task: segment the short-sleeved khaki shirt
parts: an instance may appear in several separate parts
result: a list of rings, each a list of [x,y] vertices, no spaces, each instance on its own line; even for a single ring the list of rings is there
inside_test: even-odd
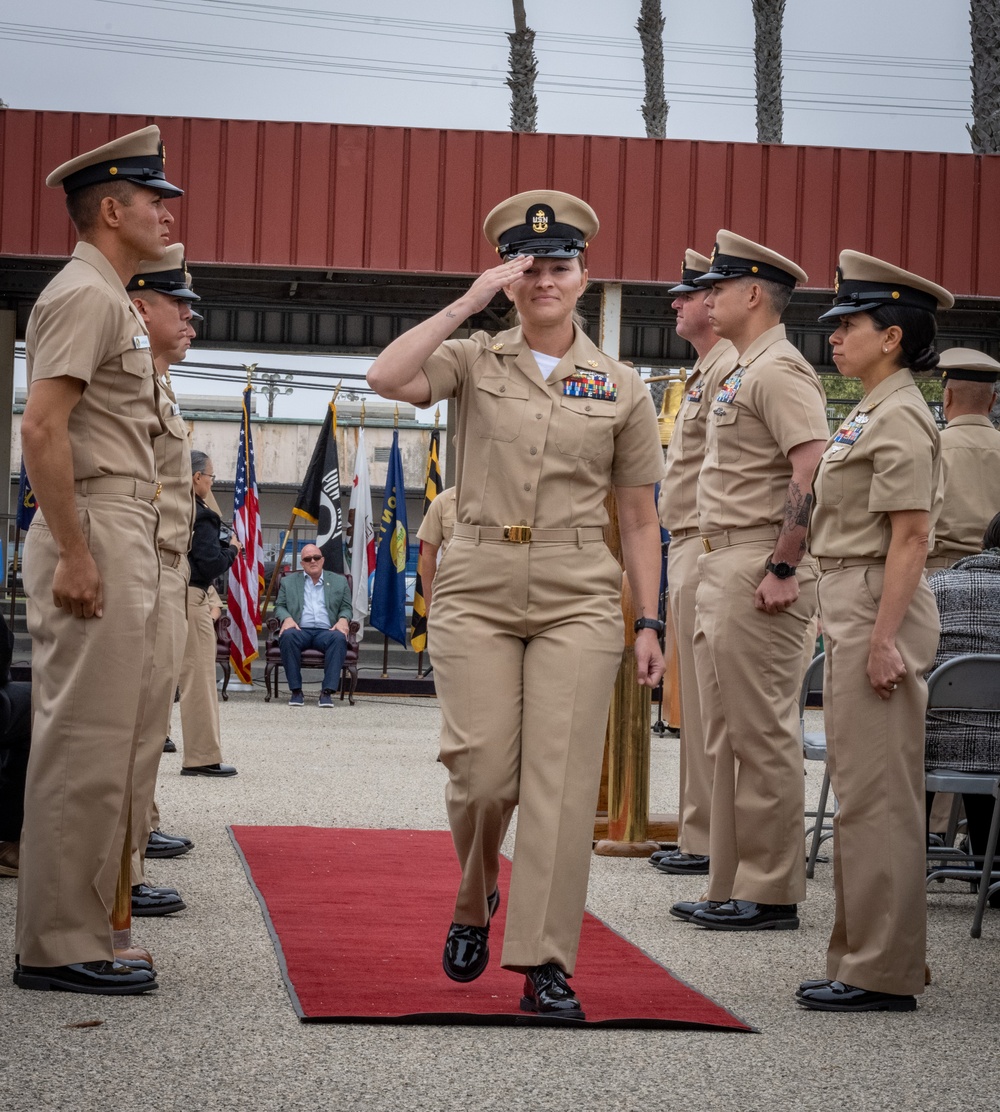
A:
[[[782,523],[792,470],[787,456],[799,444],[829,438],[824,393],[814,369],[785,337],[785,327],[779,324],[756,339],[733,365],[731,371],[720,375],[718,389],[710,399],[706,416],[706,454],[699,477],[698,502],[699,527],[702,534]]]
[[[449,487],[439,493],[431,503],[423,519],[417,534],[419,539],[438,548],[438,559],[440,560],[452,538],[456,517],[456,487]]]
[[[697,499],[698,479],[705,453],[706,414],[718,388],[718,375],[732,368],[737,357],[729,340],[720,339],[703,358],[698,359],[686,384],[687,391],[676,420],[666,457],[666,468],[661,486],[658,509],[661,525],[673,533],[683,530],[695,530],[698,526]]]
[[[154,380],[154,368],[146,329],[114,269],[102,253],[88,243],[78,243],[70,261],[42,292],[31,313],[26,332],[27,374],[29,386],[38,379],[68,376],[82,380],[86,386],[68,421],[75,480],[105,475],[120,475],[153,482],[156,476],[153,440],[162,431]]]
[[[186,554],[190,550],[195,508],[191,469],[190,431],[180,414],[171,385],[161,378],[159,385],[161,416],[164,429],[154,440],[154,450],[158,480],[162,487],[157,503],[160,519],[157,534],[158,547],[174,553]]]
[[[932,529],[940,508],[940,436],[926,403],[908,370],[903,369],[886,378],[862,399],[827,444],[814,477],[815,503],[810,524],[809,549],[815,557],[884,559],[891,539],[890,511],[929,510]]]
[[[973,554],[981,551],[984,530],[1000,509],[1000,433],[985,416],[971,414],[956,417],[940,432],[941,450],[943,503],[936,527],[936,540],[932,552],[934,556],[952,553]]]
[[[459,403],[456,481],[458,522],[488,526],[525,525],[548,529],[602,526],[608,521],[604,500],[611,486],[652,485],[663,477],[663,459],[652,398],[636,371],[602,353],[578,327],[572,347],[545,381],[519,327],[493,336],[483,332],[443,343],[423,366],[431,388],[431,403],[457,396]],[[588,376],[604,397],[586,397],[577,392]]]

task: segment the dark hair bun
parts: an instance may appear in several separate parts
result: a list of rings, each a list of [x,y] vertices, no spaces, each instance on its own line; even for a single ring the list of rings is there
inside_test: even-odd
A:
[[[937,351],[932,346],[928,346],[916,353],[910,362],[910,366],[913,371],[920,372],[933,370],[938,365],[940,357]]]

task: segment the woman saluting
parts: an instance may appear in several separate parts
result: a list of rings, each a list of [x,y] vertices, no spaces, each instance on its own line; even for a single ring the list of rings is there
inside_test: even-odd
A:
[[[588,282],[582,253],[600,225],[589,204],[562,192],[540,190],[519,194],[491,210],[483,230],[503,261],[480,276],[462,298],[389,344],[370,369],[368,382],[381,396],[426,407],[444,398],[458,398],[457,517],[453,541],[438,571],[429,633],[443,718],[441,754],[450,776],[445,799],[463,875],[442,961],[448,977],[471,982],[487,967],[489,921],[498,906],[498,854],[516,805],[519,813],[501,965],[526,974],[521,1008],[552,1017],[583,1019],[583,1010],[566,980],[573,973],[587,888],[593,826],[609,702],[623,647],[619,566],[603,542],[606,493],[616,491],[624,558],[639,617],[635,649],[640,683],[655,686],[664,668],[658,644],[659,535],[653,487],[664,472],[654,407],[637,373],[603,354],[574,322],[575,307]],[[450,334],[503,290],[520,315],[518,328],[449,341]]]

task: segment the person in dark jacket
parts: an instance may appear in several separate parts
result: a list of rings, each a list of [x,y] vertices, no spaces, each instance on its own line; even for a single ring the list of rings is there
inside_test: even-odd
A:
[[[237,774],[236,767],[221,762],[221,738],[216,681],[216,635],[212,619],[209,589],[216,578],[229,570],[242,548],[239,540],[221,541],[221,517],[205,502],[211,492],[214,475],[212,461],[202,451],[192,450],[192,481],[196,502],[195,520],[189,557],[190,573],[188,592],[188,633],[180,676],[180,705],[184,752],[182,775],[230,776]]]

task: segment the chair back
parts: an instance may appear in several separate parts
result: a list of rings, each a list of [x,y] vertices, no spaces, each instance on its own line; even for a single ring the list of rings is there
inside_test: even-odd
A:
[[[805,707],[811,694],[822,694],[823,690],[825,659],[825,652],[821,652],[813,658],[806,671],[800,693],[800,700],[799,707],[801,720],[803,719]]]
[[[928,676],[928,710],[936,709],[945,710],[1000,711],[1000,654],[969,654],[955,657],[943,663]]]

